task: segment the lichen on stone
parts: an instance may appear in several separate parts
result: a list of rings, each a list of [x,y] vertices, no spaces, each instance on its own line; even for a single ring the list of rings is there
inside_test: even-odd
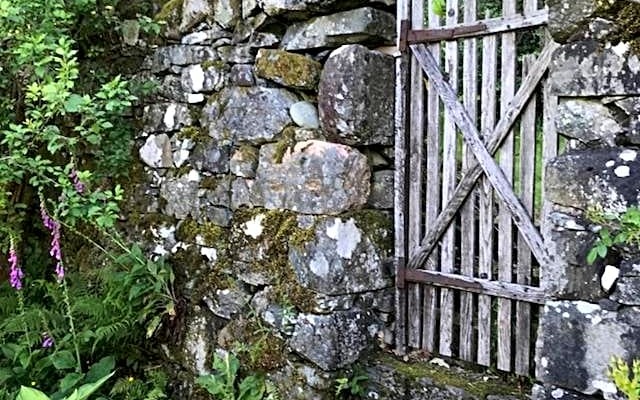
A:
[[[280,140],[276,144],[275,150],[273,155],[273,159],[276,164],[281,164],[286,153],[296,145],[295,136],[295,129],[292,125],[284,129],[281,136]]]

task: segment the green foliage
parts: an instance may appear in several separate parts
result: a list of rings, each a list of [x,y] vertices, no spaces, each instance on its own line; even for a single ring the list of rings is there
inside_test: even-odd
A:
[[[249,375],[240,381],[239,372],[240,364],[237,358],[229,352],[224,357],[214,356],[213,367],[215,371],[213,374],[200,376],[195,382],[205,389],[218,400],[262,400],[266,392],[265,380],[261,376]]]
[[[79,387],[73,390],[73,392],[68,396],[61,398],[61,400],[86,400],[106,382],[115,373],[111,372],[94,382],[86,383]],[[52,399],[39,390],[23,386],[21,387],[16,400],[50,400]]]
[[[623,393],[629,400],[638,400],[640,397],[640,360],[634,360],[630,371],[629,364],[619,357],[614,357],[610,364],[609,371],[609,375],[614,382],[619,391]]]
[[[366,394],[366,387],[365,385],[369,378],[363,373],[357,372],[349,377],[340,377],[335,380],[335,394],[336,398],[364,398]]]
[[[432,0],[432,9],[434,14],[440,17],[445,17],[446,15],[446,1],[444,0]]]
[[[602,208],[595,207],[588,210],[586,216],[590,221],[600,226],[597,239],[587,255],[587,264],[593,264],[598,257],[603,258],[607,256],[609,249],[617,245],[624,245],[631,246],[636,248],[640,247],[640,209],[637,207],[630,207],[621,213],[607,213],[603,212]]]

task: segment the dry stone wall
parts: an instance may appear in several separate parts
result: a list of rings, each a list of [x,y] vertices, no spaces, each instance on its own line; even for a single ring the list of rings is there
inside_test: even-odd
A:
[[[640,4],[626,1],[550,0],[550,30],[555,40],[562,44],[553,57],[548,80],[552,94],[559,96],[555,126],[559,134],[567,140],[566,148],[562,154],[547,164],[545,181],[546,201],[543,229],[545,242],[554,262],[541,270],[541,285],[554,300],[546,303],[541,317],[536,354],[537,378],[543,383],[535,387],[533,394],[535,399],[582,399],[603,396],[607,399],[620,398],[607,372],[612,356],[618,356],[630,361],[640,358],[640,260],[637,243],[629,246],[622,244],[611,247],[604,258],[599,258],[590,266],[587,261],[588,253],[598,239],[600,229],[607,229],[607,218],[621,215],[637,206],[640,196],[640,161],[638,155],[640,140],[640,31],[637,24],[640,19]]]
[[[143,111],[144,126],[137,140],[144,179],[138,187],[142,226],[151,237],[153,253],[170,258],[179,277],[178,290],[183,302],[168,353],[184,378],[184,387],[175,388],[182,398],[196,398],[188,380],[209,370],[214,352],[234,351],[246,367],[265,371],[281,390],[282,398],[319,399],[332,390],[337,370],[353,365],[379,341],[391,342],[393,299],[391,268],[392,237],[394,58],[376,48],[395,43],[394,3],[388,0],[319,1],[309,0],[171,0],[159,13],[167,21],[166,44],[155,49],[144,63],[143,79],[157,82],[158,91]]]

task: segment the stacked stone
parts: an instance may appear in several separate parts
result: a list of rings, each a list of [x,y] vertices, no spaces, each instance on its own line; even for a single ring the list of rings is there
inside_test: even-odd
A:
[[[534,399],[580,399],[602,394],[607,398],[616,398],[616,388],[607,372],[613,355],[629,361],[640,358],[640,253],[637,249],[621,246],[610,249],[608,256],[590,265],[586,262],[587,255],[597,238],[598,224],[587,216],[589,210],[598,210],[602,213],[622,213],[629,207],[638,205],[640,193],[640,160],[638,155],[640,140],[640,29],[636,26],[640,13],[640,4],[626,1],[581,0],[577,1],[555,0],[550,3],[550,30],[555,40],[562,44],[553,57],[549,75],[550,91],[560,100],[554,123],[558,133],[568,139],[568,150],[546,165],[545,192],[546,208],[542,235],[555,264],[541,268],[541,285],[555,301],[546,302],[540,323],[536,357],[538,378],[543,384],[534,388]]]
[[[181,279],[181,291],[187,299],[186,324],[178,361],[195,374],[207,373],[214,351],[231,350],[234,339],[251,336],[237,330],[248,320],[258,318],[282,346],[282,358],[269,374],[279,387],[283,398],[323,399],[322,390],[333,391],[334,371],[352,365],[381,338],[389,342],[393,294],[391,272],[387,262],[392,254],[392,223],[389,210],[393,207],[393,144],[394,58],[376,47],[393,45],[396,27],[391,0],[318,1],[314,0],[172,0],[160,12],[169,22],[165,33],[170,43],[155,50],[145,63],[145,76],[160,83],[155,102],[144,107],[144,129],[139,138],[139,154],[150,182],[146,192],[153,200],[144,212],[161,214],[169,221],[150,227],[155,239],[155,253],[169,257]]]

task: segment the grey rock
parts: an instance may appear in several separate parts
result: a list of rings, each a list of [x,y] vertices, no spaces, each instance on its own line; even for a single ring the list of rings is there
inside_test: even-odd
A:
[[[180,32],[187,32],[202,21],[208,16],[212,14],[212,9],[209,0],[182,0],[182,16],[179,28]]]
[[[208,205],[202,206],[201,215],[199,221],[206,222],[210,222],[217,226],[226,227],[230,226],[233,215],[231,211],[225,207],[220,207]]]
[[[202,196],[206,199],[208,203],[212,205],[229,207],[230,201],[231,178],[226,175],[218,177],[205,177],[202,181],[200,186],[202,191]]]
[[[385,209],[393,208],[394,204],[394,171],[388,170],[374,172],[372,180],[371,192],[368,201],[368,205],[374,208]]]
[[[296,127],[291,128],[287,128],[292,130],[294,139],[296,142],[300,142],[304,141],[313,140],[327,141],[325,137],[320,129],[312,129]]]
[[[182,87],[184,91],[193,93],[204,92],[218,91],[226,85],[227,72],[223,66],[204,66],[200,64],[185,67],[182,71],[181,78]]]
[[[396,24],[394,15],[369,7],[314,18],[308,21],[292,24],[287,30],[280,46],[286,50],[300,50],[327,47],[337,47],[343,44],[373,42],[377,44],[394,44]]]
[[[596,400],[601,398],[598,396],[590,396],[563,388],[559,388],[553,385],[543,385],[535,384],[532,389],[531,399],[534,400]]]
[[[229,38],[230,34],[226,31],[221,29],[211,29],[207,30],[201,31],[191,33],[183,36],[181,40],[181,44],[187,45],[210,44],[219,39],[224,38]]]
[[[274,383],[278,389],[279,394],[284,398],[291,400],[322,400],[327,398],[329,393],[333,393],[333,387],[336,377],[336,373],[326,372],[306,363],[287,361],[283,367],[268,373],[268,379]],[[290,384],[296,381],[295,385]]]
[[[337,218],[323,218],[315,223],[315,237],[301,248],[292,245],[289,250],[289,260],[295,271],[298,280],[302,285],[319,293],[330,295],[351,294],[381,289],[391,285],[390,277],[383,264],[383,260],[386,256],[389,249],[381,248],[378,241],[371,238],[381,239],[391,237],[392,232],[385,229],[372,226],[365,226],[362,221],[351,218]],[[385,216],[381,214],[377,217],[384,221]]]
[[[229,319],[242,311],[245,305],[247,305],[252,296],[239,289],[234,287],[235,288],[230,288],[221,290],[217,290],[211,299],[205,299],[208,307],[212,313],[222,318]]]
[[[232,66],[229,78],[231,85],[238,86],[254,86],[255,82],[253,70],[253,66],[249,64],[237,64]]]
[[[155,73],[166,71],[172,66],[181,66],[201,63],[205,61],[215,61],[221,59],[216,51],[209,46],[198,46],[174,45],[159,48],[145,61],[144,65],[148,67]]]
[[[190,156],[191,151],[195,145],[195,144],[192,140],[188,138],[181,140],[174,136],[172,139],[172,145],[174,149],[172,153],[173,162],[176,168],[182,167],[188,160]]]
[[[273,33],[263,32],[256,32],[251,35],[249,42],[247,43],[250,48],[257,48],[272,47],[280,43],[281,37]]]
[[[612,300],[624,305],[632,305],[636,306],[640,305],[640,277],[628,276],[622,276],[617,281],[615,285],[615,289],[610,297]]]
[[[140,23],[136,20],[123,20],[120,26],[122,37],[124,43],[129,46],[136,46],[138,42],[140,33]]]
[[[271,16],[279,16],[290,19],[305,19],[314,14],[324,14],[340,10],[354,8],[371,3],[376,3],[389,6],[396,3],[392,0],[306,0],[260,0],[260,5],[267,14]]]
[[[620,265],[620,276],[625,277],[640,277],[640,261],[637,257],[632,257],[628,259],[623,259]]]
[[[177,103],[158,103],[145,106],[143,113],[144,132],[169,132],[178,130],[181,128],[192,125],[193,121],[189,109],[186,105]]]
[[[160,190],[160,197],[165,200],[164,214],[180,219],[183,219],[191,215],[195,217],[199,216],[199,210],[200,202],[198,194],[200,176],[196,173],[191,174],[176,178],[169,178],[164,181]]]
[[[289,111],[292,119],[294,123],[300,127],[304,128],[313,129],[318,129],[320,125],[319,121],[318,112],[316,106],[309,102],[305,101],[301,101],[293,104]]]
[[[255,196],[253,193],[254,180],[238,178],[232,181],[231,202],[231,209],[237,209],[244,206],[253,207],[260,202],[255,201]]]
[[[232,43],[236,44],[244,41],[250,38],[257,33],[259,33],[255,31],[260,28],[267,20],[267,15],[263,13],[260,13],[255,16],[244,18],[237,24],[233,33],[232,39]]]
[[[564,45],[555,52],[551,62],[549,76],[553,92],[561,96],[599,96],[640,95],[640,61],[638,55],[631,53],[629,43],[621,42],[614,46],[604,46],[593,40],[585,40]]]
[[[285,51],[280,50],[260,49],[257,54],[256,61],[256,75],[263,78],[268,79],[285,86],[301,89],[315,89],[318,83],[322,66],[320,63],[306,56]]]
[[[327,214],[334,215],[364,205],[368,197],[370,173],[365,156],[356,150],[343,145],[313,140],[295,144],[292,149],[285,150],[283,154],[275,154],[279,146],[271,144],[262,146],[256,180],[254,188],[257,194],[263,201],[266,208],[281,208],[309,214]]]
[[[616,137],[624,132],[623,128],[614,117],[610,109],[598,101],[577,99],[562,99],[558,107],[555,123],[558,133],[579,141],[585,144],[594,144],[599,145],[614,146]]]
[[[253,286],[265,286],[273,284],[273,278],[263,271],[258,271],[249,263],[234,261],[233,266],[234,275],[238,277],[238,279],[247,284]],[[260,294],[261,293],[257,293],[252,300],[252,306]],[[265,301],[268,306],[269,303],[268,298]],[[259,308],[254,306],[257,310]]]
[[[258,0],[242,0],[242,18],[245,19],[249,18],[254,12],[258,7]]]
[[[628,204],[636,204],[640,193],[636,183],[640,172],[640,157],[636,156],[637,150],[618,147],[614,148],[594,149],[569,152],[547,162],[545,188],[548,200],[559,205],[585,210],[590,206],[602,206],[604,212],[619,212],[624,210]]]
[[[372,168],[387,167],[391,166],[389,162],[380,152],[368,148],[364,150],[364,154],[367,156],[369,164]]]
[[[214,0],[214,21],[218,23],[221,27],[226,28],[233,28],[242,15],[242,0]]]
[[[291,123],[288,110],[293,103],[298,102],[295,95],[283,89],[252,87],[247,88],[241,87],[233,87],[224,89],[204,107],[202,126],[208,127],[209,135],[219,142],[259,143],[274,140],[287,125]]]
[[[542,314],[536,348],[536,376],[543,384],[554,385],[587,394],[594,394],[600,389],[606,398],[615,394],[618,390],[607,373],[612,356],[622,357],[628,361],[640,352],[640,343],[637,339],[640,334],[640,309],[631,307],[622,309],[618,312],[603,311],[598,305],[581,301],[551,301],[546,303]]]
[[[184,363],[182,366],[197,375],[209,374],[211,343],[215,343],[215,334],[216,330],[199,306],[196,306],[191,310],[192,314],[187,317],[185,323],[185,328],[184,339],[180,349],[180,358]]]
[[[199,143],[194,149],[191,162],[200,170],[217,174],[220,173],[227,173],[229,170],[230,146],[218,143],[212,140],[210,140],[203,143]]]
[[[597,8],[597,0],[549,0],[549,20],[548,24],[549,30],[555,40],[561,43],[563,43],[586,26],[589,20],[593,15]]]
[[[230,160],[230,169],[231,173],[239,177],[250,178],[254,178],[256,175],[256,171],[258,163],[259,152],[257,148],[249,146],[243,146],[235,150]]]
[[[370,346],[378,328],[369,314],[359,310],[353,310],[326,315],[300,314],[292,337],[289,342],[290,347],[296,352],[308,359],[323,370],[332,370],[346,366],[356,361],[365,350]]]
[[[348,45],[335,50],[325,64],[319,85],[318,104],[321,127],[330,139],[341,143],[363,145],[380,144],[389,145],[393,143],[394,87],[394,75],[395,63],[393,58],[378,52],[372,51],[361,45]]]
[[[139,153],[140,157],[145,164],[152,168],[169,168],[173,166],[173,162],[172,157],[170,141],[169,137],[165,134],[158,135],[150,135],[147,139],[144,145],[140,148]]]
[[[540,274],[540,286],[551,296],[564,299],[581,299],[593,301],[597,301],[604,296],[600,283],[600,276],[604,261],[598,260],[592,266],[586,263],[587,254],[595,239],[595,234],[588,230],[582,229],[568,229],[568,227],[582,225],[583,214],[576,214],[574,209],[570,209],[574,214],[563,213],[565,223],[558,223],[558,219],[554,215],[559,213],[560,206],[555,205],[546,208],[543,218],[542,234],[548,254],[552,255],[554,262],[541,269]]]
[[[223,46],[218,49],[221,58],[225,63],[238,64],[245,64],[254,62],[255,57],[250,46],[246,44],[240,44],[242,45],[228,46]]]

